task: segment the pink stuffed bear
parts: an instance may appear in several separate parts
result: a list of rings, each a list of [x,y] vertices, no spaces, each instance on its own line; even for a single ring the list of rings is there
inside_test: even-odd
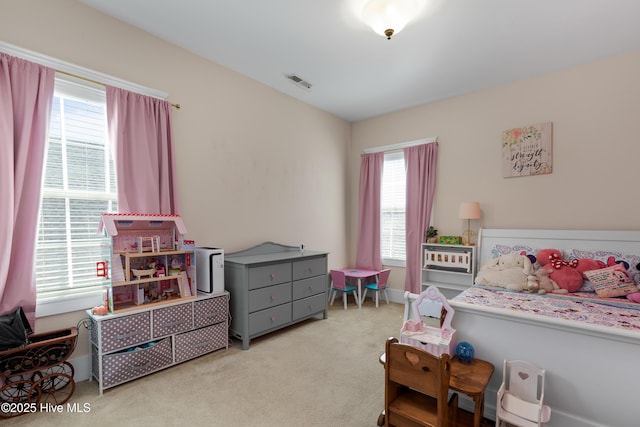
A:
[[[583,272],[602,268],[606,266],[603,262],[586,258],[569,261],[562,259],[562,253],[556,249],[543,249],[536,254],[536,258],[541,267],[550,272],[549,278],[555,282],[560,289],[564,289],[568,292],[576,292],[581,288],[584,280]]]

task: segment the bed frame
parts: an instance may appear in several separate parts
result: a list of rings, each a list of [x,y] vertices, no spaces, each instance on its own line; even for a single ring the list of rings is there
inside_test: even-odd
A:
[[[455,310],[453,325],[458,334],[458,342],[468,341],[475,347],[475,356],[495,364],[496,370],[486,393],[485,417],[495,419],[496,394],[502,378],[503,359],[529,361],[546,370],[545,402],[553,409],[549,427],[622,426],[640,425],[640,416],[638,387],[640,375],[636,369],[640,361],[640,330],[627,330],[584,323],[579,321],[525,314],[512,310],[470,304],[453,298],[449,303]],[[587,251],[615,251],[625,254],[640,254],[640,231],[525,230],[521,229],[482,229],[479,234],[479,266],[491,259],[491,250],[496,244],[511,246],[522,244],[536,249],[553,248],[562,250],[579,249]]]

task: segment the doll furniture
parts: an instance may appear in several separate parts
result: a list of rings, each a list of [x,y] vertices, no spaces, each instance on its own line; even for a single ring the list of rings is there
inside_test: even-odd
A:
[[[457,412],[458,394],[453,392],[449,399],[449,386],[451,371],[451,361],[449,355],[436,356],[413,346],[401,344],[396,338],[389,338],[386,343],[385,384],[385,426],[402,425],[444,427],[451,425],[457,425]]]
[[[525,361],[511,361],[505,360],[503,366],[503,378],[502,383],[498,391],[497,400],[496,427],[511,425],[522,427],[540,427],[545,423],[549,422],[551,414],[551,408],[544,403],[545,370]]]
[[[346,284],[346,277],[344,272],[340,270],[331,270],[330,275],[331,276],[330,305],[333,305],[334,300],[337,292],[341,292],[342,294],[344,309],[347,310],[347,297],[349,293],[353,294],[356,305],[359,305],[358,297],[355,286],[351,286]]]
[[[623,380],[636,371],[640,347],[640,305],[623,299],[615,305],[596,303],[595,298],[578,300],[570,296],[516,292],[473,286],[448,301],[457,313],[452,323],[457,332],[457,341],[469,341],[474,346],[476,356],[500,367],[505,359],[526,360],[546,370],[545,402],[553,408],[553,416],[546,426],[583,427],[636,425],[638,421],[636,382]],[[482,229],[479,234],[478,252],[480,266],[492,259],[494,250],[508,247],[520,250],[555,248],[562,251],[609,252],[640,255],[640,231]],[[485,417],[495,418],[497,392],[501,383],[501,378],[493,378],[487,386]]]
[[[451,323],[454,315],[454,311],[446,299],[435,286],[430,286],[418,296],[416,300],[412,303],[413,307],[412,314],[404,323],[401,330],[400,339],[401,343],[418,347],[437,356],[444,354],[453,356],[456,343],[456,330],[452,328]]]
[[[366,297],[366,295],[368,290],[372,290],[375,294],[375,302],[377,308],[379,305],[379,295],[382,291],[384,294],[385,299],[388,305],[389,301],[387,291],[388,281],[390,274],[391,270],[389,269],[381,270],[378,276],[377,282],[366,284],[364,286],[364,291],[362,297],[361,304]]]

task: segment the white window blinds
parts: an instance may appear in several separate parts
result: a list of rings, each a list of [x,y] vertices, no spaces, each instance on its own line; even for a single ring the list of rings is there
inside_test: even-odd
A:
[[[105,238],[97,234],[100,213],[116,211],[116,191],[114,166],[106,136],[106,100],[104,88],[96,88],[86,84],[72,82],[66,79],[57,78],[50,120],[48,145],[46,152],[36,250],[36,280],[38,300],[80,294],[101,288],[104,284],[104,279],[96,277],[96,262],[104,258]]]
[[[383,264],[392,265],[406,260],[405,214],[406,208],[406,175],[403,150],[384,154],[384,162],[382,178],[381,201],[381,255]]]

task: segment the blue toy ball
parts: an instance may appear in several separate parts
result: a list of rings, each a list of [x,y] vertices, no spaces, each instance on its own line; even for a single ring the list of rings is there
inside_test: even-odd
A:
[[[472,358],[474,357],[474,348],[470,343],[466,342],[460,342],[456,347],[455,352],[459,359],[464,363],[470,363]]]

